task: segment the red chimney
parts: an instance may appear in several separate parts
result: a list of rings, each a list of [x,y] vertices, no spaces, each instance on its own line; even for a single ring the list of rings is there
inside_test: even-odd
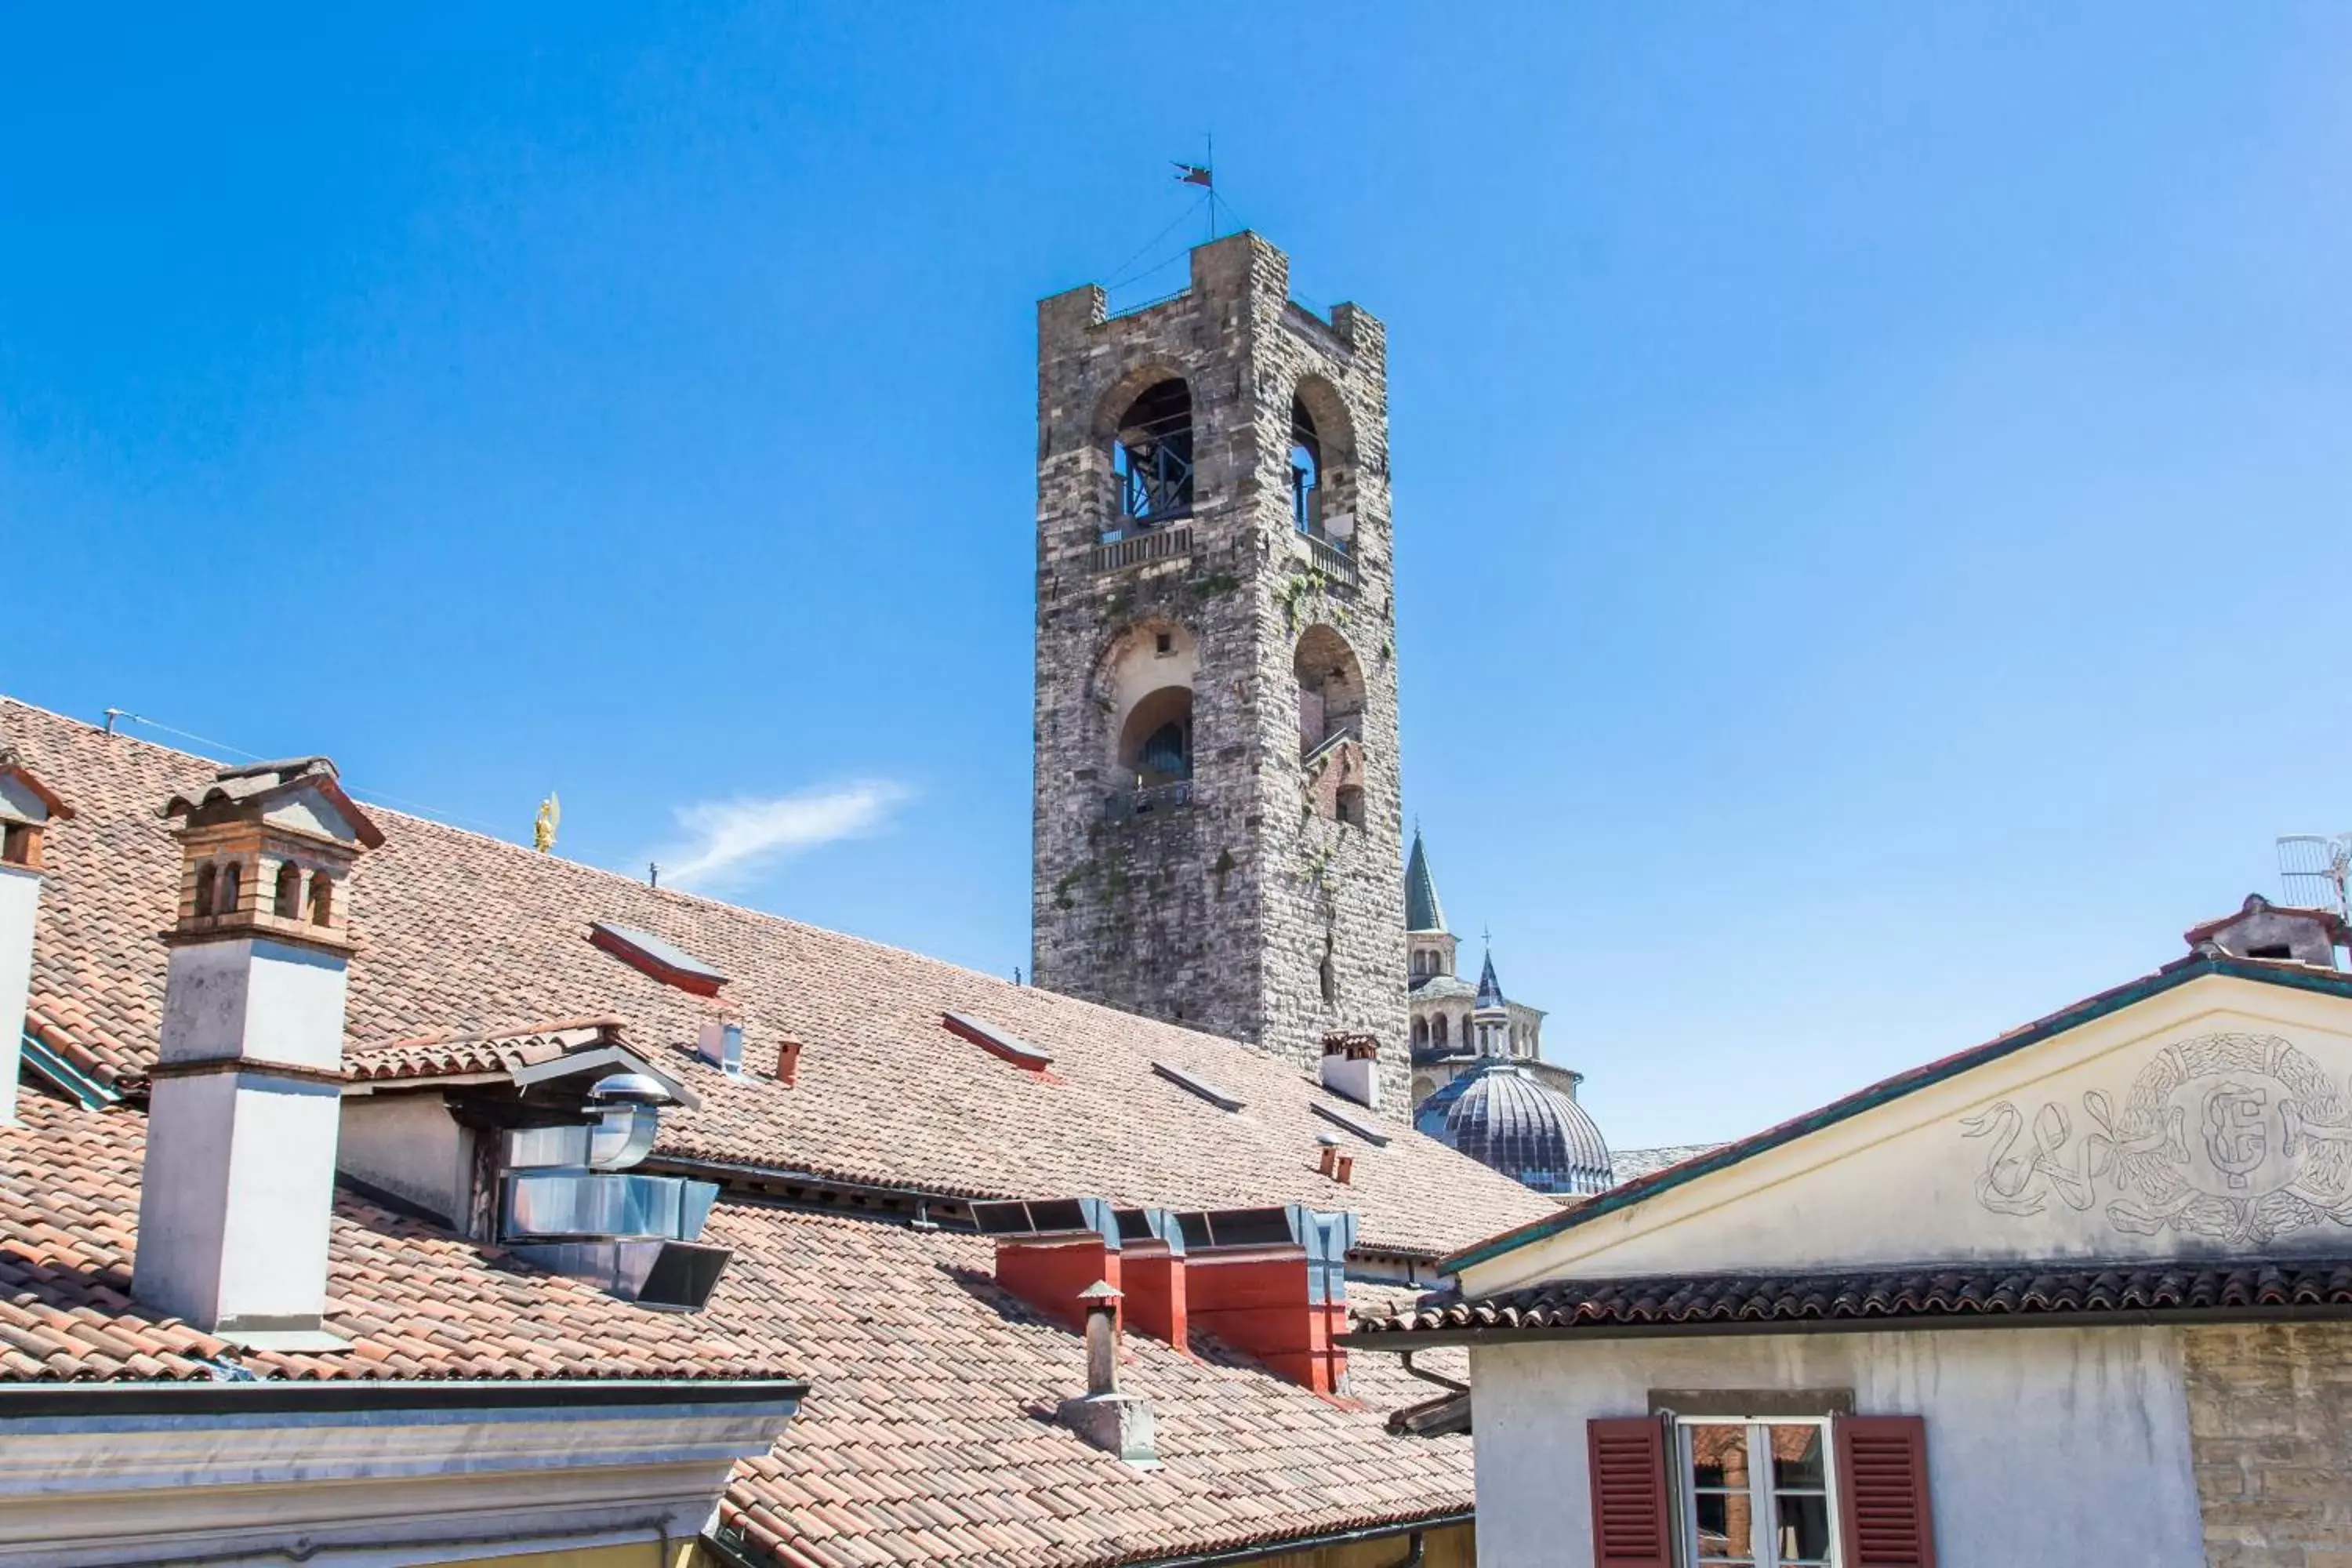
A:
[[[1188,1290],[1185,1256],[1179,1243],[1155,1237],[1147,1240],[1128,1240],[1123,1243],[1120,1267],[1123,1273],[1127,1322],[1133,1330],[1166,1342],[1179,1352],[1188,1352]]]
[[[1277,1374],[1324,1394],[1344,1391],[1346,1352],[1333,1343],[1333,1336],[1346,1331],[1344,1264],[1355,1228],[1353,1215],[1327,1215],[1292,1205],[1284,1209],[1223,1211],[1181,1216],[1187,1246],[1184,1266],[1189,1324],[1256,1358]]]
[[[787,1087],[795,1085],[798,1062],[803,1049],[803,1043],[798,1038],[788,1036],[780,1040],[775,1077]]]

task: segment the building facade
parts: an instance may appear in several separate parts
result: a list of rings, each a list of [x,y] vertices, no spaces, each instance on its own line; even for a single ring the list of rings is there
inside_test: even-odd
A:
[[[2131,1563],[2156,1568],[2294,1568],[2352,1558],[2352,1390],[2338,1371],[2352,1349],[2352,979],[2334,963],[2346,929],[2332,914],[2250,903],[2240,915],[2195,929],[2192,955],[2031,1025],[1452,1256],[1462,1296],[1361,1324],[1357,1348],[1471,1347],[1481,1563],[1654,1568],[1735,1561],[1762,1564]]]
[[[1095,285],[1047,298],[1040,306],[1033,974],[1039,986],[1246,1042],[1314,1072],[1331,1037],[1377,1041],[1383,1108],[1402,1118],[1409,1088],[1396,683],[1383,328],[1352,304],[1320,318],[1288,298],[1286,258],[1246,232],[1196,248],[1183,294],[1116,317]]]

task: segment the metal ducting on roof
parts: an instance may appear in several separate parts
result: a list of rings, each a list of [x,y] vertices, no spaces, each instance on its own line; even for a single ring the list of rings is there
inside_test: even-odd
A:
[[[544,1171],[512,1174],[508,1180],[502,1220],[503,1236],[513,1240],[562,1237],[696,1239],[699,1235],[719,1193],[718,1184],[668,1176],[567,1171]]]
[[[632,1239],[528,1244],[512,1248],[517,1257],[549,1270],[599,1284],[621,1299],[657,1310],[695,1311],[707,1303],[731,1257],[731,1248],[676,1240]]]
[[[615,1170],[636,1163],[651,1146],[658,1113],[652,1104],[623,1102],[604,1111],[598,1121],[515,1130],[507,1133],[499,1233],[518,1256],[542,1268],[594,1282],[625,1300],[664,1309],[694,1310],[708,1300],[732,1250],[697,1243],[720,1190],[716,1183]]]

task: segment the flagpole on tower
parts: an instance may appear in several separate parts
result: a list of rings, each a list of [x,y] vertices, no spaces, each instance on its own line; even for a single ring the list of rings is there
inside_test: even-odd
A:
[[[1208,240],[1213,244],[1217,237],[1216,209],[1217,199],[1213,183],[1213,133],[1204,133],[1205,145],[1203,167],[1207,174],[1208,206]]]
[[[1207,195],[1206,207],[1207,238],[1212,243],[1218,237],[1217,202],[1213,181],[1213,133],[1205,138],[1204,163],[1197,165],[1181,162],[1175,163],[1178,182],[1201,187]]]

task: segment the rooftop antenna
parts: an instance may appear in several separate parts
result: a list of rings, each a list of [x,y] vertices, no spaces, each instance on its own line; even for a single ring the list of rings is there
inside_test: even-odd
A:
[[[2352,833],[2332,835],[2291,835],[2279,837],[2275,841],[2282,885],[2287,901],[2294,906],[2326,909],[2344,918],[2352,919]]]

